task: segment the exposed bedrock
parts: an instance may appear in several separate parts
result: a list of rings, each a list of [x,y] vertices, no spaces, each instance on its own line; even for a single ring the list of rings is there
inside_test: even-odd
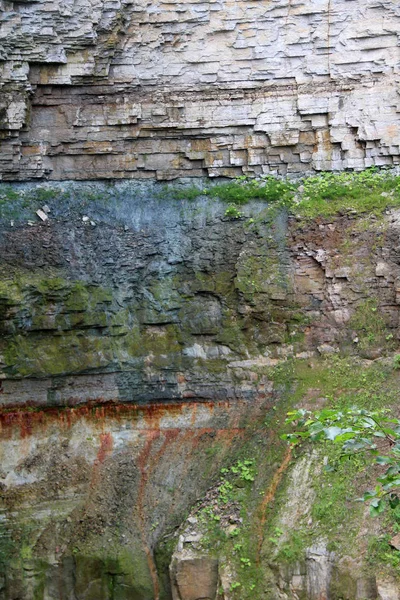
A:
[[[393,340],[398,338],[399,289],[398,212],[394,210],[381,219],[346,216],[304,224],[282,212],[273,216],[261,202],[245,205],[240,218],[225,217],[226,205],[204,197],[194,202],[162,197],[163,187],[123,183],[115,185],[77,184],[39,188],[24,186],[11,190],[4,201],[0,245],[1,403],[4,407],[16,405],[61,406],[85,403],[162,401],[252,399],[270,391],[270,383],[263,373],[288,355],[303,356],[335,352],[342,346],[351,354],[360,351],[370,358],[380,354],[383,337],[375,334],[373,348],[363,342],[371,317],[382,334],[388,329]],[[49,218],[43,223],[34,211],[46,200]]]
[[[299,174],[314,171],[399,164],[399,52],[400,8],[393,0],[299,0],[182,2],[154,0],[32,1],[0,1],[0,180],[54,179],[147,178],[167,179],[183,176],[231,176],[266,173]]]
[[[204,197],[193,203],[168,196],[159,184],[123,182],[114,185],[70,183],[42,187],[26,184],[4,189],[0,238],[1,470],[0,597],[6,600],[110,600],[171,598],[167,569],[172,550],[158,551],[163,536],[179,525],[195,501],[210,487],[221,469],[250,438],[281,397],[271,372],[292,357],[312,359],[339,351],[373,360],[392,350],[397,340],[400,290],[399,212],[392,211],[379,218],[350,215],[305,223],[281,213],[271,214],[262,203],[247,204],[238,219],[225,216],[226,205]],[[259,441],[266,457],[274,428],[264,429]],[[48,217],[43,222],[36,214],[38,208]]]
[[[249,437],[253,423],[261,420],[271,403],[271,398],[250,403],[246,401],[152,405],[140,408],[131,405],[97,408],[67,409],[63,411],[22,412],[2,421],[0,452],[1,459],[0,598],[7,600],[71,600],[147,600],[170,597],[168,574],[169,553],[158,565],[154,553],[157,543],[164,534],[179,525],[188,508],[201,496],[217,475],[221,466]]]

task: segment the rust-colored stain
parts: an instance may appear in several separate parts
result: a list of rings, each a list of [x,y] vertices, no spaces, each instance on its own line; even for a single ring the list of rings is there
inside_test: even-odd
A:
[[[214,441],[222,440],[229,446],[233,440],[244,435],[244,430],[238,425],[245,401],[211,401],[201,402],[193,401],[141,404],[105,403],[89,404],[72,407],[48,407],[41,408],[28,406],[0,408],[0,439],[23,439],[54,429],[67,430],[82,420],[88,420],[98,431],[98,443],[96,457],[92,466],[92,472],[88,492],[88,504],[93,492],[101,483],[103,475],[103,465],[113,451],[113,427],[117,422],[130,421],[141,433],[143,444],[136,460],[140,473],[140,479],[137,502],[137,508],[139,519],[139,528],[153,586],[153,600],[159,599],[160,589],[158,575],[154,559],[151,532],[148,521],[151,517],[151,507],[148,502],[151,495],[148,487],[154,479],[154,473],[163,456],[188,445],[194,449],[208,443],[210,435]],[[221,423],[215,427],[197,421],[202,418],[203,410],[207,420],[216,412],[230,412],[226,429]],[[190,467],[190,451],[183,458],[181,468],[182,474],[187,473]],[[185,425],[180,427],[181,416],[185,416]]]
[[[158,600],[160,590],[157,570],[152,549],[150,546],[147,536],[146,516],[144,511],[145,505],[146,486],[150,474],[154,466],[154,459],[151,458],[151,453],[154,441],[160,438],[160,430],[151,430],[145,432],[147,438],[143,449],[139,455],[138,459],[138,463],[141,473],[138,495],[138,504],[137,506],[139,518],[139,525],[143,547],[145,551],[148,565],[153,587],[153,592],[154,600]],[[162,445],[163,450],[168,442],[167,437]],[[173,431],[174,437],[179,434],[179,429]]]
[[[108,433],[104,433],[100,434],[100,446],[97,454],[96,461],[97,464],[102,464],[109,453],[111,453],[113,446],[113,439],[112,435],[109,431]]]
[[[243,400],[225,401],[200,401],[139,404],[105,403],[94,405],[88,404],[76,407],[66,407],[34,408],[27,406],[0,409],[0,439],[23,438],[53,429],[66,430],[82,420],[87,420],[98,432],[97,454],[92,466],[91,480],[88,487],[88,497],[84,517],[92,508],[93,492],[101,485],[104,472],[103,464],[106,463],[113,450],[113,427],[120,422],[129,421],[140,433],[142,444],[138,454],[135,458],[140,472],[140,477],[136,507],[138,516],[138,523],[142,545],[146,555],[149,572],[152,582],[154,600],[159,600],[160,586],[153,550],[152,530],[148,527],[152,514],[152,490],[148,488],[156,478],[155,471],[165,455],[182,452],[182,448],[188,449],[182,456],[180,467],[180,481],[190,474],[190,467],[193,456],[192,449],[201,448],[221,440],[224,451],[229,449],[231,443],[245,435],[245,428],[241,427],[240,418],[247,406],[247,402]],[[214,427],[208,421],[215,413],[224,417],[229,416],[226,423],[216,423]],[[182,416],[186,417],[181,427]],[[206,423],[201,422],[205,416]],[[175,501],[171,498],[172,507]],[[177,489],[179,495],[180,485]]]
[[[206,406],[211,413],[216,408],[227,408],[233,404],[226,401],[215,402],[211,401],[202,402],[194,401],[171,403],[153,403],[145,405],[134,404],[112,403],[97,405],[86,404],[78,407],[46,408],[14,407],[0,408],[0,439],[9,439],[19,433],[21,438],[27,437],[42,429],[56,425],[61,428],[69,428],[83,418],[87,418],[98,423],[105,421],[130,419],[134,421],[142,418],[147,429],[156,429],[160,428],[160,420],[166,416],[177,416],[185,411],[196,411],[199,405]]]
[[[266,520],[266,510],[269,504],[274,500],[276,493],[278,487],[284,473],[289,465],[292,455],[292,450],[291,446],[288,446],[285,453],[282,463],[274,474],[270,485],[267,490],[260,507],[260,514],[261,512],[259,527],[259,535],[257,551],[257,564],[260,563],[262,544],[264,539],[264,528]]]
[[[108,455],[110,455],[112,451],[113,447],[113,438],[111,432],[101,433],[99,437],[100,437],[100,443],[99,448],[97,452],[96,458],[93,465],[91,482],[90,483],[90,490],[95,489],[98,485],[101,479],[101,467]]]
[[[217,439],[223,438],[229,444],[244,433],[243,429],[238,428],[228,429],[216,429],[207,427],[196,429],[188,429],[174,428],[162,430],[154,429],[145,431],[146,440],[144,446],[137,459],[141,474],[138,495],[138,502],[137,506],[139,518],[139,526],[143,547],[145,551],[153,588],[153,600],[159,600],[160,589],[158,575],[152,547],[149,538],[149,529],[146,519],[148,510],[146,489],[151,477],[160,460],[167,451],[167,447],[172,444],[178,443],[184,447],[188,440],[193,451],[206,435],[213,435]],[[181,467],[181,473],[187,471],[192,455],[189,451]],[[196,404],[192,409],[196,411]]]

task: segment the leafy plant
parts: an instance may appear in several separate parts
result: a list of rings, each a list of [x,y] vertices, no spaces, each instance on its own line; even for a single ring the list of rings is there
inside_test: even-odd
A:
[[[230,204],[227,209],[226,209],[224,214],[225,216],[230,218],[237,219],[243,216],[241,212],[239,211],[235,205],[231,204]]]
[[[281,528],[277,527],[275,527],[274,530],[274,536],[271,536],[269,539],[270,542],[274,544],[278,544],[279,543],[279,539],[282,535],[283,534],[283,530]]]
[[[242,176],[231,182],[215,185],[206,192],[212,197],[218,197],[220,200],[230,202],[234,204],[244,204],[253,199],[263,200],[271,203],[291,200],[297,185],[285,179],[279,179],[272,176],[268,175],[258,178],[250,178]]]
[[[308,218],[313,218],[321,215],[328,216],[335,214],[340,210],[351,210],[359,212],[372,212],[379,215],[387,206],[400,204],[400,176],[389,170],[379,170],[372,168],[359,172],[345,172],[337,173],[329,172],[306,178],[298,189],[298,194],[296,198],[298,213]]]
[[[376,465],[380,465],[384,470],[377,476],[377,483],[374,489],[366,492],[359,501],[369,501],[370,513],[373,517],[383,512],[388,504],[394,510],[400,503],[399,493],[400,489],[400,419],[389,417],[387,409],[372,411],[361,409],[353,408],[340,410],[330,409],[324,409],[315,413],[302,409],[288,413],[287,423],[295,424],[297,431],[281,436],[293,445],[297,445],[306,440],[316,442],[330,441],[342,448],[338,461],[342,461],[351,456],[361,454],[370,458]],[[335,470],[335,464],[327,464],[325,470],[330,471]]]
[[[239,476],[240,479],[247,482],[253,482],[255,478],[254,460],[250,459],[245,459],[243,460],[238,460],[236,464],[227,469],[222,469],[221,473],[225,474],[232,473]]]
[[[241,587],[241,583],[239,582],[232,582],[230,587],[230,591],[233,591],[238,588]]]

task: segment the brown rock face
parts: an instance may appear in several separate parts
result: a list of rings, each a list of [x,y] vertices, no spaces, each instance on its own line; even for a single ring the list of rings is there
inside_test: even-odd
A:
[[[300,174],[311,171],[399,164],[398,81],[400,10],[396,2],[365,0],[315,1],[305,3],[298,1],[251,2],[247,0],[205,2],[105,0],[13,2],[0,1],[0,41],[0,177],[4,180],[49,179],[146,178],[165,179],[189,175],[231,176],[272,172]]]
[[[172,594],[173,600],[215,600],[217,592],[218,578],[218,561],[205,556],[203,557],[193,557],[187,556],[186,558],[180,557],[180,559],[172,563],[171,568]]]

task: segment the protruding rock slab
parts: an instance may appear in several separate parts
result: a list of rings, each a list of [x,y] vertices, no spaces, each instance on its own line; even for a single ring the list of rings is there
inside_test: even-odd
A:
[[[195,556],[188,552],[183,552],[178,555],[175,555],[170,567],[171,583],[173,600],[215,600],[217,594],[218,582],[218,560],[205,556]]]

